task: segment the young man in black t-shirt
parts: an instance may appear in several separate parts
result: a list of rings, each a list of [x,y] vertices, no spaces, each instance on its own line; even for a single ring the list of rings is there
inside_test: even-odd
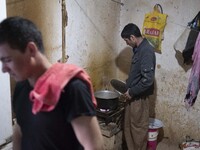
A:
[[[11,17],[4,20],[0,23],[0,60],[2,63],[2,70],[5,74],[6,72],[17,81],[13,99],[13,108],[16,115],[17,123],[14,128],[13,139],[13,150],[78,150],[82,149],[89,150],[103,150],[103,141],[102,137],[96,116],[95,107],[95,101],[89,80],[83,80],[86,75],[72,77],[64,85],[54,84],[55,83],[59,83],[60,78],[65,78],[65,76],[55,76],[58,74],[66,71],[70,76],[70,71],[67,70],[66,64],[55,64],[66,69],[61,69],[57,72],[50,72],[48,77],[44,79],[45,75],[55,66],[51,64],[43,54],[44,50],[41,33],[37,28],[30,20],[19,17]],[[53,97],[49,96],[49,92]]]

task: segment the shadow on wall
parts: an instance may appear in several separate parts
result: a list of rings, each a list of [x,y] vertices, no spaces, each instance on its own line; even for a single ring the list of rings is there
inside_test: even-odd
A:
[[[155,79],[154,86],[154,94],[149,97],[149,103],[150,101],[149,105],[150,103],[150,109],[149,107],[150,112],[149,113],[151,118],[156,118],[155,108],[156,106],[156,102],[157,98],[156,100],[157,96],[157,83]]]
[[[189,64],[184,64],[184,60],[181,52],[177,50],[175,50],[176,52],[175,56],[179,65],[183,68],[186,73],[192,66],[192,62],[191,64],[187,63]]]
[[[123,72],[123,73],[128,74],[130,69],[131,61],[133,54],[132,49],[133,48],[127,47],[123,49],[116,58],[115,60],[116,66],[119,67],[117,68]]]

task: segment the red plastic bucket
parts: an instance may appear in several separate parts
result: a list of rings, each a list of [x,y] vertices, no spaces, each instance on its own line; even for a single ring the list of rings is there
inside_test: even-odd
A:
[[[148,137],[147,146],[147,150],[156,150],[157,145],[158,129],[162,127],[163,127],[163,125],[162,121],[159,120],[154,118],[149,118],[149,122]]]
[[[147,149],[150,150],[156,150],[157,144],[158,129],[150,129],[148,130],[148,134]]]

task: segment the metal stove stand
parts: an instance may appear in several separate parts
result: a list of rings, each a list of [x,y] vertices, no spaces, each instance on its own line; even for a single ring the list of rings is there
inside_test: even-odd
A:
[[[115,110],[105,111],[105,112],[98,109],[97,110],[97,116],[101,130],[103,135],[107,137],[111,137],[116,134],[120,131],[122,130],[122,124],[124,113],[124,104],[123,102],[119,102],[119,105],[117,109]]]

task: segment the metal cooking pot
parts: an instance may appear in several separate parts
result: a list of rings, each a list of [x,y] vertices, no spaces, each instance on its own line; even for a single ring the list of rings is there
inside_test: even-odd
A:
[[[115,110],[118,106],[118,102],[120,94],[116,92],[107,90],[102,90],[100,91],[96,91],[94,94],[97,101],[97,108],[102,109],[108,109]]]

